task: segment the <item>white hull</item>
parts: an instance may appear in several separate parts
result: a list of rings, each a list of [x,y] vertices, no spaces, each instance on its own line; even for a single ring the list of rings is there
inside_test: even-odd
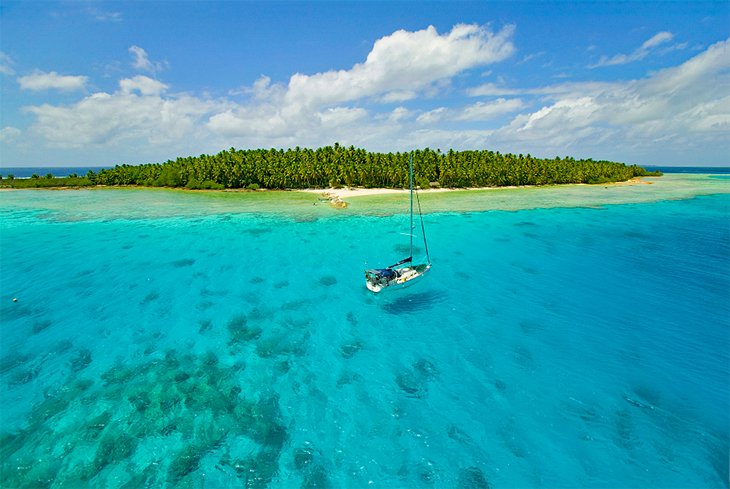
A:
[[[366,280],[366,287],[371,291],[377,293],[383,290],[384,287],[381,286],[376,284],[373,284]]]
[[[398,275],[390,281],[378,283],[374,283],[366,279],[366,286],[371,292],[378,293],[387,288],[392,289],[401,289],[412,285],[427,272],[431,269],[431,264],[427,264],[423,270],[418,270],[414,267],[406,267],[395,270]]]

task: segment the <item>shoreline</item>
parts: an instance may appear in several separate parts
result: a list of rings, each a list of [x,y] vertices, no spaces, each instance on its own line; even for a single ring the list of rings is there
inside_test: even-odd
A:
[[[327,196],[332,199],[343,199],[353,197],[364,197],[393,194],[408,194],[410,189],[384,188],[347,187],[308,188],[272,189],[264,188],[253,190],[241,188],[207,189],[194,189],[183,187],[163,187],[136,185],[108,185],[68,186],[51,186],[23,187],[17,188],[0,185],[0,191],[25,190],[65,190],[128,189],[169,190],[197,193],[257,193],[280,192],[297,192]],[[472,191],[481,191],[507,189],[554,188],[577,186],[589,186],[602,187],[611,186],[634,185],[641,183],[652,184],[641,180],[648,177],[635,177],[629,180],[618,182],[609,182],[597,184],[579,183],[569,183],[538,185],[471,187],[444,187],[423,189],[419,188],[416,189],[419,194]]]
[[[368,215],[381,216],[403,213],[407,209],[408,189],[370,189],[360,188],[273,190],[193,190],[131,186],[117,187],[95,186],[76,189],[66,188],[0,189],[0,207],[7,209],[20,207],[47,210],[47,217],[56,220],[79,220],[114,217],[127,219],[251,213],[289,216],[300,221],[327,217]],[[678,174],[659,177],[643,177],[623,182],[607,184],[566,184],[537,186],[448,189],[424,189],[418,193],[425,214],[451,212],[511,211],[540,208],[573,207],[601,207],[605,205],[644,203],[665,200],[679,200],[714,194],[730,194],[727,178],[715,178],[708,174]],[[57,190],[77,190],[77,192],[65,192]]]
[[[418,194],[431,194],[449,192],[478,191],[486,191],[506,189],[554,188],[577,186],[593,186],[598,187],[621,186],[629,186],[641,184],[653,184],[654,182],[642,180],[649,177],[635,177],[629,180],[620,182],[613,182],[598,184],[575,183],[540,185],[506,186],[476,187],[454,188],[439,188],[417,189]],[[345,202],[346,198],[399,194],[409,194],[409,189],[349,187],[337,188],[330,187],[322,189],[291,189],[291,191],[317,194],[333,202],[340,201]]]

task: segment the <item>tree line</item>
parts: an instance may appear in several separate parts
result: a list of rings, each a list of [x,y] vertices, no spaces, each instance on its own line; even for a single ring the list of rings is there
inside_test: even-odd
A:
[[[182,157],[162,163],[135,165],[122,165],[87,174],[85,178],[92,185],[134,185],[158,187],[183,187],[193,189],[260,189],[293,189],[339,187],[344,186],[374,188],[407,188],[409,184],[409,153],[376,153],[353,147],[344,147],[336,144],[316,149],[271,149],[239,150],[232,148],[213,155]],[[441,186],[450,188],[616,182],[653,174],[639,166],[607,161],[579,160],[570,157],[547,159],[524,155],[503,154],[489,150],[443,152],[427,148],[414,151],[414,181],[422,188]]]

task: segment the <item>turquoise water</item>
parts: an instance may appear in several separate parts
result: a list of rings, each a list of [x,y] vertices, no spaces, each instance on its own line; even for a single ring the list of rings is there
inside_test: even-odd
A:
[[[125,220],[118,211],[81,214],[59,210],[63,193],[44,193],[41,206],[33,192],[0,194],[0,320],[0,406],[2,487],[538,487],[728,487],[728,444],[730,312],[730,197],[726,194],[660,202],[596,207],[428,214],[425,218],[434,267],[420,285],[374,296],[364,288],[363,268],[388,264],[404,256],[406,216],[310,215],[305,220],[274,213],[213,212],[171,217],[157,208]],[[100,194],[73,193],[74,207]]]

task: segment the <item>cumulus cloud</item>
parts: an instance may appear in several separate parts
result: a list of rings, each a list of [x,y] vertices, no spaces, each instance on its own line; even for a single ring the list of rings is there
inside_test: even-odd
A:
[[[10,126],[6,126],[0,130],[0,142],[6,143],[10,143],[16,140],[20,136],[21,132],[20,130],[14,127]]]
[[[266,100],[281,96],[285,91],[283,86],[277,84],[272,85],[270,77],[262,75],[255,81],[251,87],[245,87],[242,89],[232,92],[232,94],[247,94],[258,100]]]
[[[706,144],[717,144],[725,140],[730,127],[730,96],[727,91],[730,86],[730,41],[724,41],[716,44],[681,65],[660,71],[642,79],[611,83],[577,83],[547,87],[542,90],[548,103],[535,112],[521,114],[494,134],[502,141],[533,143],[547,149],[556,150],[606,142],[606,147],[650,147],[661,140],[664,147],[701,147]]]
[[[288,83],[274,83],[265,75],[235,94],[249,95],[242,100],[231,98],[210,99],[197,95],[172,93],[170,86],[143,74],[121,80],[117,91],[93,93],[70,105],[45,104],[26,108],[36,121],[22,136],[39,135],[49,146],[65,148],[156,148],[170,158],[198,148],[319,146],[336,142],[387,151],[419,147],[466,149],[486,148],[542,155],[568,154],[620,159],[623,148],[645,148],[656,151],[675,151],[725,143],[730,125],[730,41],[719,42],[680,65],[633,80],[614,82],[578,82],[518,88],[488,83],[468,89],[465,94],[481,98],[461,107],[447,106],[442,98],[428,98],[429,91],[437,90],[454,77],[476,67],[503,59],[513,51],[511,26],[495,33],[478,26],[458,26],[443,35],[430,28],[415,32],[398,31],[377,41],[364,61],[347,70],[292,76]],[[643,44],[649,49],[667,42],[658,37]]]
[[[451,78],[471,69],[498,62],[510,56],[515,51],[511,40],[515,27],[508,26],[496,31],[477,25],[456,25],[448,32],[439,34],[434,27],[412,32],[401,30],[377,40],[365,60],[349,69],[311,74],[293,74],[287,84],[272,83],[270,78],[262,75],[251,87],[235,92],[252,96],[243,103],[226,99],[206,100],[190,95],[170,94],[168,85],[147,76],[140,75],[120,80],[118,91],[94,93],[73,104],[64,106],[47,104],[25,108],[36,117],[31,130],[55,147],[113,146],[123,142],[138,141],[151,144],[167,144],[178,139],[204,139],[226,147],[233,145],[250,146],[326,144],[336,140],[385,148],[398,138],[409,139],[406,135],[419,114],[418,123],[435,122],[440,115],[454,120],[459,115],[465,120],[480,120],[516,108],[515,102],[500,100],[492,103],[480,102],[462,113],[434,110],[426,114],[399,107],[382,112],[375,110],[378,105],[398,104],[419,97],[432,95],[447,86]],[[152,62],[144,48],[133,46],[129,49],[135,68],[155,75],[162,67],[160,63]]]
[[[400,30],[376,41],[365,62],[353,66],[350,70],[330,71],[313,75],[294,74],[289,81],[286,99],[289,104],[305,107],[319,106],[357,100],[365,97],[380,96],[389,101],[403,101],[414,97],[419,92],[441,80],[450,78],[466,70],[503,60],[515,52],[511,39],[514,30],[514,26],[508,26],[494,34],[485,27],[476,25],[456,25],[449,33],[440,35],[433,26],[414,32]]]
[[[136,91],[142,95],[158,95],[167,90],[168,86],[158,81],[142,75],[139,75],[129,79],[124,79],[120,81],[120,91],[124,94],[129,94]]]
[[[342,129],[362,122],[367,113],[351,106],[354,102],[400,103],[436,89],[458,74],[470,69],[503,60],[515,52],[511,40],[514,30],[514,26],[508,26],[495,33],[479,25],[455,25],[449,33],[439,34],[433,26],[414,32],[401,30],[377,40],[364,62],[356,64],[349,70],[329,71],[311,75],[293,74],[287,85],[271,84],[269,77],[261,77],[251,88],[243,91],[254,94],[254,103],[235,107],[211,117],[207,126],[211,131],[241,138],[278,137],[288,132],[300,135],[321,133],[336,113]]]
[[[60,75],[56,71],[48,72],[37,71],[32,74],[17,78],[17,80],[22,90],[43,91],[52,89],[66,92],[84,90],[88,81],[88,77],[82,76]]]
[[[350,124],[365,119],[368,114],[365,109],[356,107],[333,107],[317,113],[317,115],[321,122],[324,128],[331,127],[338,127],[345,124]]]
[[[606,128],[599,125],[594,117],[600,106],[592,97],[562,98],[561,99],[532,113],[518,115],[510,125],[500,130],[498,135],[507,139],[516,139],[521,141],[525,144],[538,143],[547,149],[568,148],[575,146],[575,142],[591,138],[595,141],[606,134]]]
[[[278,138],[290,135],[299,131],[306,126],[297,126],[289,119],[285,118],[276,106],[269,104],[260,104],[258,105],[235,105],[215,114],[211,115],[206,124],[206,129],[212,133],[228,138],[241,138],[252,141],[264,141],[270,138]]]
[[[154,74],[160,71],[164,68],[164,64],[159,62],[152,62],[144,49],[135,45],[129,48],[129,52],[133,55],[134,59],[132,66],[136,69]]]
[[[162,96],[166,86],[146,77],[140,76],[120,81],[120,89],[113,93],[97,92],[74,104],[67,106],[54,106],[49,104],[27,107],[26,110],[37,117],[32,129],[53,146],[66,148],[81,147],[87,145],[115,145],[122,141],[143,141],[150,144],[165,144],[191,137],[201,123],[201,118],[222,109],[220,102],[202,100],[188,95]]]
[[[602,56],[598,63],[588,66],[591,68],[626,64],[644,59],[656,48],[661,45],[670,41],[675,37],[669,32],[663,31],[656,34],[646,41],[638,48],[630,54],[618,54],[611,57]]]

